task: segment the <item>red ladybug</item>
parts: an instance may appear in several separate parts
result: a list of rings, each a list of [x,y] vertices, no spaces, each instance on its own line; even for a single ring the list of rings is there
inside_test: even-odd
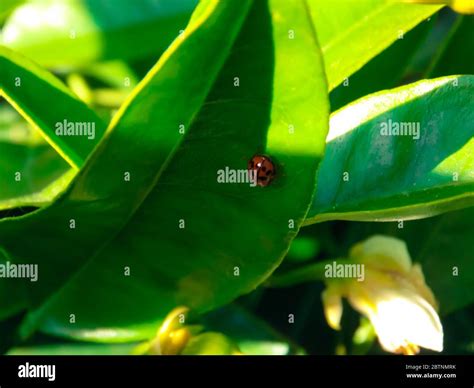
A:
[[[276,174],[276,169],[274,164],[272,160],[268,156],[264,155],[256,154],[248,163],[248,171],[256,171],[257,185],[263,187],[267,186],[271,183],[274,178]]]

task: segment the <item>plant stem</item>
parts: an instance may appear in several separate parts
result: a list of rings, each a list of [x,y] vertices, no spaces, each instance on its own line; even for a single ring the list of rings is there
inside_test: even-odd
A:
[[[341,261],[348,261],[344,258],[338,258],[332,259],[325,260],[286,272],[286,273],[274,275],[268,280],[265,286],[278,288],[279,287],[286,287],[307,282],[318,281],[324,281],[325,279],[326,265],[332,265],[334,261],[340,262]]]

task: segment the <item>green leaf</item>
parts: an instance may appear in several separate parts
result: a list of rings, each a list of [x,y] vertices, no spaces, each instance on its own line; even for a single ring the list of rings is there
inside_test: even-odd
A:
[[[330,266],[335,261],[340,262],[344,262],[347,258],[334,258],[316,262],[297,267],[286,271],[282,270],[276,271],[271,278],[267,281],[266,286],[279,288],[284,287],[291,287],[302,283],[316,281],[325,279],[326,267],[329,263]]]
[[[16,281],[17,294],[22,295],[21,288],[29,288],[31,300],[7,298],[13,282],[1,281],[0,286],[5,289],[0,295],[4,297],[1,305],[0,315],[7,311],[42,303],[111,240],[137,210],[153,188],[170,156],[184,136],[178,131],[181,125],[187,128],[201,106],[227,56],[247,10],[248,4],[236,4],[220,5],[215,0],[201,3],[202,16],[189,25],[183,37],[175,42],[135,90],[112,122],[110,130],[66,192],[52,206],[19,219],[4,219],[0,221],[1,237],[0,245],[3,249],[3,260],[39,264],[41,271],[40,279],[35,285]],[[31,244],[22,244],[22,236],[31,236]],[[195,77],[195,69],[201,70],[207,77]],[[158,131],[150,130],[150,125],[162,129]],[[206,50],[202,50],[202,42],[207,42]],[[70,248],[80,244],[79,250]]]
[[[131,87],[135,87],[138,83],[137,75],[133,69],[123,61],[110,61],[94,64],[89,66],[83,70],[84,74],[91,76],[115,88],[125,89]]]
[[[445,75],[458,74],[474,74],[474,40],[472,36],[474,29],[474,16],[461,16],[455,22],[446,41],[442,43],[442,48],[432,64],[428,72],[430,77],[437,77]]]
[[[205,332],[207,333],[200,334],[191,338],[183,350],[180,354],[185,355],[234,355],[240,352],[236,344],[231,339],[220,333],[212,332]]]
[[[314,189],[315,172],[324,149],[328,117],[327,89],[317,42],[302,1],[292,2],[272,0],[269,9],[264,2],[256,2],[225,65],[192,125],[187,124],[195,114],[189,110],[200,101],[195,97],[196,93],[204,94],[206,82],[211,82],[220,55],[224,56],[235,32],[239,30],[246,2],[211,2],[216,9],[200,30],[185,35],[182,50],[169,55],[170,72],[161,70],[155,75],[166,84],[137,95],[140,100],[118,122],[99,155],[109,153],[112,157],[87,166],[78,179],[96,178],[93,185],[81,184],[81,193],[93,193],[94,200],[75,204],[75,208],[58,206],[54,213],[25,217],[22,223],[0,223],[3,245],[11,255],[28,262],[43,259],[42,280],[32,287],[36,301],[40,301],[94,253],[94,257],[82,271],[37,314],[44,317],[42,330],[56,334],[85,338],[101,341],[119,341],[146,338],[150,331],[137,329],[159,323],[171,309],[180,304],[201,312],[218,307],[253,289],[278,266],[304,218]],[[280,173],[269,187],[251,187],[247,184],[225,184],[217,182],[217,172],[226,167],[246,170],[248,161],[256,152],[272,155]],[[180,123],[184,123],[188,133],[175,155],[161,175],[149,177],[149,172],[162,172],[153,162],[161,152],[153,147],[163,147],[149,128],[151,122],[176,134]],[[38,230],[44,228],[46,218],[53,247],[42,244],[42,253],[17,244],[14,236],[35,229],[35,238],[43,238]],[[138,164],[144,165],[147,176],[140,171],[132,172],[133,185],[123,185],[122,173]],[[128,222],[112,240],[102,241],[124,218],[124,208],[130,215]],[[143,203],[122,198],[124,190],[148,194]],[[299,26],[298,39],[288,39],[290,26]],[[72,213],[77,220],[76,230],[67,230]],[[128,154],[117,172],[117,153]],[[68,324],[71,311],[77,316],[75,325]],[[108,328],[106,337],[97,327]],[[130,267],[130,276],[124,276],[125,267]],[[79,240],[81,249],[72,249]],[[112,144],[113,137],[118,138],[118,144]],[[101,176],[92,169],[100,169]],[[238,76],[239,86],[234,86]]]
[[[369,94],[379,91],[396,87],[403,84],[407,75],[412,76],[411,74],[407,74],[413,61],[426,39],[429,32],[433,30],[436,18],[432,17],[429,21],[424,21],[406,34],[403,39],[398,39],[389,47],[373,58],[358,71],[352,75],[347,83],[343,83],[331,91],[330,97],[331,105],[331,111],[335,111],[347,104]]]
[[[26,285],[31,293],[30,305],[39,305],[63,284],[121,230],[149,195],[169,158],[184,137],[179,131],[180,124],[187,128],[201,106],[218,72],[223,64],[248,8],[248,3],[222,5],[215,1],[206,1],[201,4],[203,14],[188,26],[183,39],[176,40],[136,89],[115,117],[106,136],[93,153],[67,190],[52,206],[19,219],[4,219],[0,221],[1,246],[6,260],[38,264],[41,269],[39,282]],[[20,236],[31,236],[31,245],[23,244]],[[194,77],[197,68],[208,77]],[[7,309],[15,301],[10,298],[4,303]],[[202,51],[202,42],[207,42],[207,49]],[[142,206],[146,214],[148,206]],[[7,282],[1,281],[0,288]],[[150,260],[150,252],[145,257]],[[119,272],[123,275],[123,265]],[[17,282],[18,286],[26,284]],[[215,52],[220,54],[208,55]]]
[[[318,189],[307,218],[306,224],[328,220],[351,220],[380,221],[421,218],[473,205],[474,201],[473,191],[474,187],[474,127],[468,123],[473,123],[472,97],[474,88],[474,76],[454,76],[424,81],[375,94],[359,100],[333,114],[331,118],[326,153],[318,174]],[[405,127],[405,136],[392,135],[396,123],[413,123],[411,128]]]
[[[443,5],[426,5],[404,4],[389,0],[308,0],[312,18],[316,27],[324,57],[326,72],[329,84],[329,90],[333,89],[399,38],[400,33],[405,34],[422,21],[440,9]]]
[[[86,343],[62,342],[60,343],[23,345],[10,349],[7,354],[10,355],[16,355],[31,356],[33,355],[46,356],[81,355],[131,355],[137,344],[135,343],[121,344],[104,344]]]
[[[291,262],[304,262],[309,260],[314,259],[319,252],[320,248],[320,244],[318,240],[313,237],[299,236],[294,239],[286,256],[284,261]]]
[[[289,355],[304,354],[304,350],[276,331],[266,323],[246,310],[234,304],[233,304],[207,314],[204,319],[206,329],[223,333],[237,344],[242,353],[246,355]]]
[[[373,345],[375,341],[377,336],[374,328],[369,319],[364,316],[362,316],[360,320],[360,324],[355,331],[352,338],[351,355],[365,355],[369,352]]]
[[[150,55],[156,55],[165,49],[186,25],[188,18],[196,4],[197,0],[141,0],[137,2],[126,0],[116,0],[112,2],[105,0],[43,0],[36,2],[30,2],[16,9],[6,23],[3,30],[3,44],[21,52],[47,67],[82,66],[96,61],[110,59],[135,59]]]
[[[68,165],[41,137],[37,132],[31,129],[28,125],[14,109],[6,104],[0,104],[0,162],[0,210],[32,206],[37,207],[49,204],[64,189],[74,175],[74,171],[70,169]]]
[[[0,22],[3,22],[8,15],[18,6],[26,1],[27,0],[3,0],[0,4]]]
[[[105,131],[105,125],[99,117],[82,102],[78,99],[54,76],[34,63],[7,48],[0,46],[0,66],[2,70],[2,76],[0,80],[0,96],[4,97],[33,127],[37,129],[61,156],[74,168],[80,168]],[[60,126],[65,127],[69,131],[70,126],[80,129],[82,134],[73,130],[74,135],[65,135],[65,128],[62,134],[56,133]],[[45,110],[45,102],[53,108]],[[87,132],[84,136],[85,130],[87,126]]]

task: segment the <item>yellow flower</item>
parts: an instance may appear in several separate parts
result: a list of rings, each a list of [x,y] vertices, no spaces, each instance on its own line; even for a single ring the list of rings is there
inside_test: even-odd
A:
[[[167,316],[159,329],[155,338],[151,341],[139,346],[136,351],[138,354],[143,353],[157,355],[175,355],[180,353],[184,349],[192,335],[190,329],[184,325],[184,320],[190,310],[186,307],[181,306],[172,310]]]
[[[404,242],[395,238],[383,236],[374,236],[352,247],[350,254],[350,262],[364,265],[365,277],[363,281],[352,278],[326,280],[327,287],[322,296],[326,320],[332,328],[339,330],[342,313],[342,297],[346,297],[353,308],[369,318],[377,334],[380,344],[384,350],[395,353],[414,354],[419,353],[419,346],[439,352],[443,350],[443,330],[437,311],[437,305],[434,297],[430,289],[426,284],[421,268],[419,264],[412,264],[411,259]]]
[[[133,354],[140,355],[146,354],[153,355],[241,355],[239,348],[231,339],[220,333],[214,332],[208,332],[202,333],[203,326],[196,324],[192,325],[184,322],[194,320],[189,316],[193,314],[186,306],[180,306],[172,310],[167,316],[160,327],[155,337],[151,341],[147,341],[139,345],[134,349]]]

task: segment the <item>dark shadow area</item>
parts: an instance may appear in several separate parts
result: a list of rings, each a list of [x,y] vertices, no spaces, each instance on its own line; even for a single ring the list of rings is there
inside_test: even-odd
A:
[[[21,312],[1,321],[0,322],[0,355],[2,355],[8,351],[12,347],[17,345],[21,343],[18,332],[18,329],[26,314],[26,312]]]
[[[350,76],[348,85],[341,84],[330,92],[331,111],[333,112],[341,108],[345,105],[362,97],[381,90],[393,88],[400,85],[405,71],[416,54],[418,49],[423,43],[430,30],[433,26],[435,17],[433,17],[433,21],[429,23],[423,22],[406,34],[403,39],[396,40],[392,45],[375,57],[354,74]]]
[[[25,215],[35,211],[39,209],[40,208],[34,207],[19,207],[17,208],[1,210],[0,211],[0,219],[10,217],[16,217]]]
[[[458,15],[453,27],[454,29],[448,39],[446,48],[442,54],[437,60],[434,66],[430,71],[429,78],[455,74],[474,74],[474,40],[473,36],[474,32],[474,15]]]

